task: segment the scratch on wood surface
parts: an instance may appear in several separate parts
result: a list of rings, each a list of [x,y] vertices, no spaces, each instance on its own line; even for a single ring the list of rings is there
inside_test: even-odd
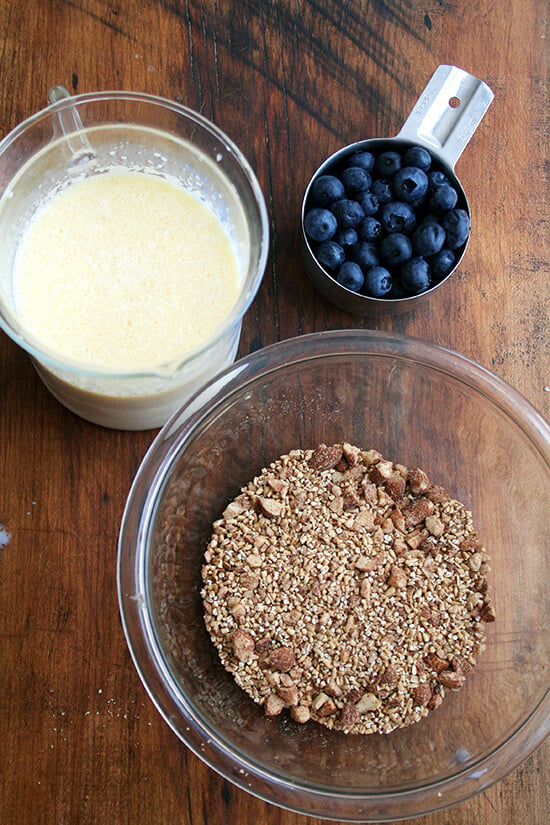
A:
[[[202,96],[201,101],[201,112],[208,111],[208,117],[214,118],[214,114],[215,108],[213,104],[213,96],[210,80],[210,72],[206,69],[204,87],[201,91]],[[204,3],[200,2],[200,31],[202,35],[202,39],[204,48],[204,54],[208,55],[209,28],[206,16]],[[213,39],[215,36],[214,32],[215,30],[213,24],[210,28]],[[205,96],[208,96],[209,107],[207,111]],[[206,62],[208,67],[209,61]]]
[[[212,38],[213,44],[213,55],[214,59],[213,61],[215,76],[215,83],[218,102],[221,100],[221,90],[219,66],[219,60],[217,44],[217,31],[219,27],[218,20],[218,7],[217,2],[214,2],[214,6],[215,24],[213,28]]]
[[[291,144],[291,129],[288,102],[289,98],[287,84],[287,77],[286,66],[284,58],[283,43],[284,39],[282,35],[279,15],[276,9],[276,22],[278,39],[280,44],[279,56],[280,58],[282,94],[286,137],[286,149],[289,168],[291,168],[292,159]]]
[[[65,0],[65,5],[75,10],[112,30],[113,32],[122,36],[132,42],[136,42],[136,38],[130,35],[123,29],[105,17],[97,13],[85,8],[79,3],[72,0]]]
[[[185,9],[184,20],[186,24],[188,34],[189,50],[189,54],[191,77],[196,80],[195,64],[194,62],[193,47],[193,33],[192,28],[191,17],[189,11],[189,7],[188,0],[186,0]]]

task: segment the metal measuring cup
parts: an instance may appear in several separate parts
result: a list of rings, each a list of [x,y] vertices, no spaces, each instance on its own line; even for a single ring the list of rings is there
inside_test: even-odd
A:
[[[420,294],[396,298],[373,298],[350,290],[338,283],[317,260],[304,228],[304,219],[310,200],[310,191],[314,182],[320,175],[329,174],[336,164],[355,152],[367,150],[374,154],[393,149],[404,149],[415,144],[428,149],[459,194],[457,206],[470,213],[467,197],[454,170],[455,165],[493,99],[493,92],[485,83],[455,66],[439,65],[400,131],[395,137],[362,140],[344,147],[328,157],[311,178],[303,198],[301,221],[304,258],[307,273],[312,282],[329,301],[352,313],[364,316],[396,315],[408,310],[425,300],[438,288],[449,279],[460,263],[468,244],[469,236],[452,268],[439,282]]]

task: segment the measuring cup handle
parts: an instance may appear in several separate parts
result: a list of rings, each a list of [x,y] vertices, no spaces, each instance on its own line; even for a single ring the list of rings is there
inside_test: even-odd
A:
[[[58,109],[58,119],[63,134],[67,140],[67,144],[71,153],[73,166],[85,164],[94,159],[95,155],[93,149],[85,135],[84,126],[75,106],[70,104],[66,106],[60,105]],[[49,89],[48,96],[48,102],[52,105],[57,104],[61,101],[71,101],[71,96],[68,90],[59,84]]]
[[[419,98],[397,137],[425,146],[452,169],[483,117],[494,96],[490,88],[482,81],[454,66],[441,64],[436,70]]]

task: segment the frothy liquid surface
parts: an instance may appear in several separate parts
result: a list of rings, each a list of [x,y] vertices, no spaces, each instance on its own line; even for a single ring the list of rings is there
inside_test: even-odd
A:
[[[15,264],[15,288],[17,313],[30,332],[61,356],[77,359],[99,368],[144,369],[166,363],[199,346],[226,317],[237,299],[239,288],[238,263],[229,236],[214,214],[196,197],[171,181],[143,173],[116,171],[76,181],[52,198],[36,215],[23,235]]]

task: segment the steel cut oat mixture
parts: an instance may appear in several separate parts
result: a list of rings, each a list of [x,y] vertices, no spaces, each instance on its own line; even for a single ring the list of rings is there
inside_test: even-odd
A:
[[[387,461],[375,450],[365,451],[346,443],[289,452],[275,461],[246,486],[215,523],[202,568],[205,623],[224,665],[242,689],[272,717],[287,707],[295,722],[312,720],[347,733],[387,733],[416,722],[440,705],[447,691],[461,688],[484,646],[484,623],[496,620],[487,582],[488,559],[467,509],[430,481],[423,471]]]

